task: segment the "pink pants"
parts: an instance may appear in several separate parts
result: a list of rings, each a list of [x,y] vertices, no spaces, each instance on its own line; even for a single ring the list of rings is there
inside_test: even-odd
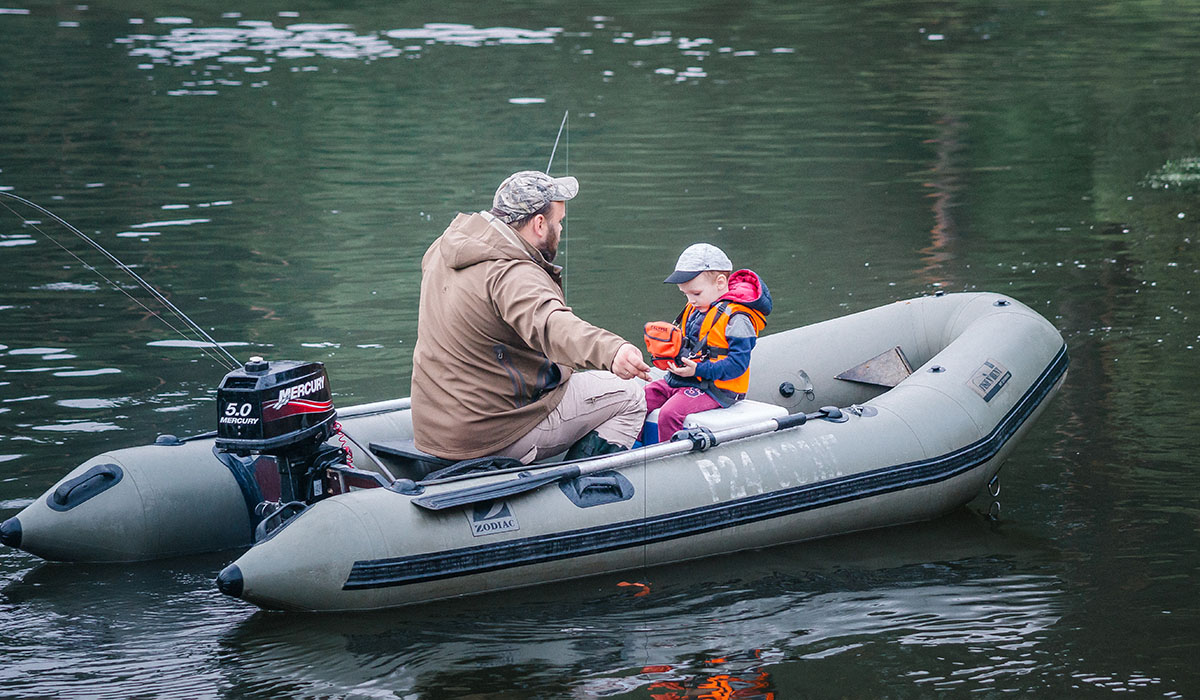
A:
[[[657,423],[659,442],[668,441],[682,426],[687,415],[721,407],[718,402],[700,389],[695,387],[677,388],[669,386],[663,378],[647,384],[644,388],[647,412],[660,409]]]

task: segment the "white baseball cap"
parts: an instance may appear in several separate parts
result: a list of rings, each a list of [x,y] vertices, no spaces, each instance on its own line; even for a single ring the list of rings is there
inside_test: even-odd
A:
[[[679,257],[672,274],[665,279],[663,283],[676,284],[681,284],[691,280],[702,272],[711,270],[722,271],[732,271],[732,264],[728,256],[716,246],[706,243],[697,243],[685,249]]]

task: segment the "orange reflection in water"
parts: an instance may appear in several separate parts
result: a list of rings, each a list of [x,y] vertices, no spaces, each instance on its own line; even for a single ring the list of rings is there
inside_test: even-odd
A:
[[[711,674],[698,674],[682,679],[657,681],[649,685],[650,696],[656,700],[681,700],[685,699],[710,700],[776,700],[768,671],[756,667],[737,671],[727,671]],[[646,666],[642,673],[668,673],[674,670],[670,665]],[[724,658],[715,658],[704,662],[710,665],[726,664],[728,660]],[[761,653],[756,649],[752,654],[757,658]]]
[[[951,282],[946,275],[945,264],[954,258],[953,246],[958,236],[959,230],[953,215],[954,193],[961,187],[960,176],[952,157],[963,148],[957,136],[963,125],[956,117],[949,116],[938,120],[939,132],[937,137],[925,142],[936,144],[937,159],[932,168],[933,180],[921,184],[933,190],[928,196],[933,200],[934,227],[931,231],[930,245],[920,250],[924,263],[919,275],[922,281],[933,286],[947,286]]]

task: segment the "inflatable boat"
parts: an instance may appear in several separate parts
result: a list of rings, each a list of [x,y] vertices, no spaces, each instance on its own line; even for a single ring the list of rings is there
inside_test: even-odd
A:
[[[265,608],[310,611],[370,610],[675,562],[933,518],[966,504],[992,482],[1008,454],[1061,386],[1069,359],[1062,336],[1039,314],[1007,296],[991,293],[937,293],[762,337],[753,353],[749,397],[733,407],[697,414],[670,440],[588,460],[522,465],[487,459],[451,464],[415,450],[407,399],[333,410],[324,373],[302,363],[253,361],[225,378],[218,393],[218,431],[185,440],[163,435],[155,444],[107,453],[86,462],[0,528],[1,541],[50,560],[123,562],[253,545],[217,577],[219,590]]]

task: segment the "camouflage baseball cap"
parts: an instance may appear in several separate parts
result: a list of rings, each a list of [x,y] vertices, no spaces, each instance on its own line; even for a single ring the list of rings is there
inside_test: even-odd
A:
[[[493,202],[493,210],[501,212],[498,217],[507,224],[535,213],[553,201],[566,201],[577,195],[579,187],[577,179],[569,176],[557,178],[553,178],[543,172],[529,170],[515,173],[507,178],[496,191]]]

